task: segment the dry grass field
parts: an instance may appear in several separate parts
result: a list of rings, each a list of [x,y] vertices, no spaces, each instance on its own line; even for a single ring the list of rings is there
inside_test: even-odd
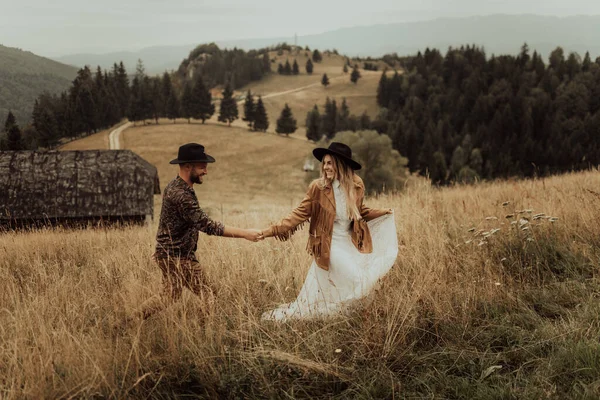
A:
[[[109,134],[113,128],[104,130],[77,140],[71,141],[59,147],[60,150],[81,150],[104,149],[109,149]]]
[[[435,189],[424,183],[411,186],[402,193],[369,198],[369,206],[394,208],[400,247],[398,259],[367,307],[344,317],[279,325],[259,321],[262,311],[296,297],[311,260],[304,250],[307,232],[299,231],[289,243],[270,240],[258,243],[201,235],[198,248],[199,259],[220,294],[210,308],[186,292],[183,302],[148,320],[115,329],[115,325],[160,291],[160,272],[151,261],[156,226],[76,231],[48,230],[0,234],[0,399],[78,398],[429,398],[484,399],[597,398],[600,394],[600,316],[598,271],[600,259],[600,174],[596,171],[557,177]],[[140,127],[124,131],[123,144],[159,167],[162,188],[177,171],[168,163],[181,143],[193,140],[204,144],[218,162],[210,167],[206,183],[196,189],[201,203],[226,224],[258,228],[285,215],[302,194],[305,186],[301,164],[310,146],[305,142],[226,127],[178,124]]]

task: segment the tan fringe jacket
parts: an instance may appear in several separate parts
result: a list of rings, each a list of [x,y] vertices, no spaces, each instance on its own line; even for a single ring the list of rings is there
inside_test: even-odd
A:
[[[288,240],[306,221],[310,220],[309,237],[307,248],[308,253],[313,255],[318,266],[325,270],[329,270],[330,260],[330,252],[334,220],[336,216],[336,205],[333,190],[330,183],[322,188],[319,180],[315,180],[310,184],[305,197],[297,208],[292,211],[289,215],[276,224],[271,226],[264,233],[264,238],[273,236],[282,241]],[[363,203],[365,189],[362,179],[355,173],[354,178],[354,184],[357,195],[357,206],[361,216],[359,221],[353,220],[351,224],[351,234],[352,242],[361,253],[372,253],[372,241],[367,222],[385,214],[388,210],[374,209],[367,208]]]

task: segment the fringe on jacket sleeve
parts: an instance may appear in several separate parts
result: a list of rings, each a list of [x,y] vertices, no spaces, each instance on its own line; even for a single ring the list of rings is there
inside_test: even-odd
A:
[[[286,217],[276,224],[271,225],[269,229],[265,233],[265,237],[269,237],[272,236],[281,241],[288,241],[294,233],[300,229],[310,219],[312,211],[313,193],[313,185],[311,185],[308,190],[304,198],[298,206]]]

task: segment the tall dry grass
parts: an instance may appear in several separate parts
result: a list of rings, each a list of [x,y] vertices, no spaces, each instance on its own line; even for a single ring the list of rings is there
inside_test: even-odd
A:
[[[118,328],[118,322],[160,291],[160,270],[151,262],[156,226],[127,228],[119,230],[41,231],[0,235],[0,398],[169,398],[188,395],[206,398],[425,398],[536,398],[593,397],[599,395],[600,349],[597,340],[600,330],[597,280],[600,228],[598,171],[532,181],[508,182],[438,190],[425,185],[415,185],[402,194],[368,199],[369,206],[394,207],[400,246],[398,260],[368,305],[346,317],[278,325],[259,321],[262,312],[280,303],[295,299],[311,261],[304,251],[306,231],[298,232],[290,242],[265,241],[257,244],[239,240],[201,236],[198,255],[219,294],[209,315],[200,300],[186,292],[182,302],[149,319]],[[258,228],[285,215],[290,206],[281,201],[257,212],[225,214],[226,224]]]

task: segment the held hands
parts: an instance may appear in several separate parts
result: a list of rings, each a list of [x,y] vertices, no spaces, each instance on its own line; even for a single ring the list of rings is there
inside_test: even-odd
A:
[[[261,241],[264,240],[264,236],[261,230],[255,229],[246,229],[246,234],[244,238],[250,241],[255,242]]]

